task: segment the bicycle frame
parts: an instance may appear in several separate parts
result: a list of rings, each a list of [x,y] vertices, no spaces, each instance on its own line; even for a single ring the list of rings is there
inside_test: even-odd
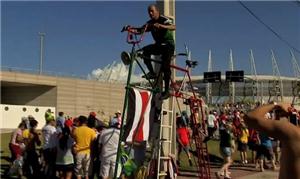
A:
[[[133,62],[136,61],[137,63],[140,67],[144,74],[145,74],[145,72],[140,63],[136,60],[135,60],[136,56],[136,49],[135,51],[136,45],[137,45],[142,41],[146,31],[147,27],[147,25],[146,25],[143,30],[144,31],[140,34],[140,38],[138,40],[137,37],[138,33],[136,33],[135,29],[130,27],[127,27],[123,30],[121,31],[127,31],[127,42],[128,44],[132,44],[132,47],[130,55],[130,60],[129,69],[126,86],[125,98],[124,101],[122,114],[121,121],[120,135],[119,140],[117,152],[116,162],[114,174],[114,179],[118,177],[118,165],[120,162],[120,156],[122,137],[123,139],[124,128],[123,130],[125,114],[127,109],[128,97],[129,93],[129,89],[131,86],[130,84],[132,71],[133,69]],[[135,40],[134,41],[133,36],[135,36]]]

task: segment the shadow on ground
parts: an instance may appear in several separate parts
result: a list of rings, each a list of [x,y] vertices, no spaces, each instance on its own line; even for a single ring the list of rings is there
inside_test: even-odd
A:
[[[1,160],[0,171],[0,175],[2,179],[7,178],[5,179],[12,178],[7,175],[10,167],[11,159],[9,156],[3,156],[1,155]],[[3,151],[1,151],[1,153],[2,155]]]
[[[10,168],[9,164],[1,164],[0,171],[0,175],[2,179],[6,178],[10,178],[7,174],[9,170],[9,166]]]

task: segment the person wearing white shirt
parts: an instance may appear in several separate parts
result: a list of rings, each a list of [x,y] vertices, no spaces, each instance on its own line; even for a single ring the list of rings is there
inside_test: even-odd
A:
[[[51,178],[54,174],[54,165],[55,161],[54,158],[55,158],[54,151],[53,149],[55,148],[56,140],[56,130],[55,126],[56,122],[53,115],[46,117],[46,124],[42,129],[42,134],[44,143],[43,147],[43,151],[44,167],[44,171],[46,178]]]

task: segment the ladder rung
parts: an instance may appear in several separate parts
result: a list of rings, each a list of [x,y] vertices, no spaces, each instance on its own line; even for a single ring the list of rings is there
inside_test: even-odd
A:
[[[162,143],[164,142],[167,143],[171,143],[173,141],[169,140],[163,140],[165,139],[159,141]]]
[[[160,159],[165,160],[170,159],[170,157],[166,156],[161,156]]]
[[[169,128],[173,128],[172,127],[171,125],[161,125],[161,127]]]
[[[165,172],[161,172],[157,175],[162,176],[167,176],[167,173]]]
[[[173,110],[163,109],[161,110],[164,112],[174,113],[173,112]]]

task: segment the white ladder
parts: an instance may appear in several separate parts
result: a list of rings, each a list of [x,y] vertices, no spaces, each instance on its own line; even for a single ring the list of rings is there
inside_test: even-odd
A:
[[[175,98],[170,96],[170,100],[166,100],[164,101],[162,106],[160,126],[158,143],[157,150],[158,148],[157,165],[157,179],[166,177],[167,175],[168,167],[168,163],[171,158],[170,159],[170,154],[172,154],[172,146],[173,134],[174,114],[173,116],[174,111],[173,107]]]

